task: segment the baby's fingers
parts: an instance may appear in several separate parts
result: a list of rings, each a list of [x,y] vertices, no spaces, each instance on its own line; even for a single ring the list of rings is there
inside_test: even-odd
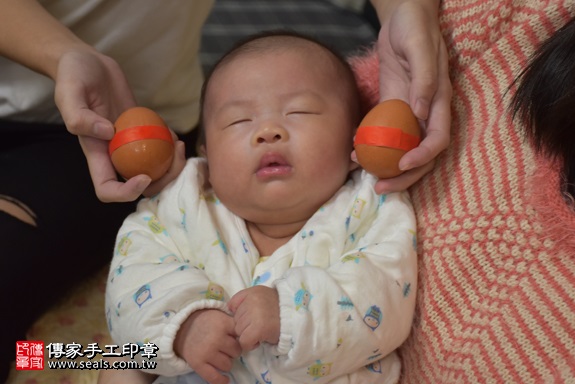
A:
[[[242,350],[245,351],[251,351],[255,349],[259,346],[260,342],[259,343],[260,336],[258,331],[254,331],[254,327],[247,327],[241,334],[238,340]]]
[[[228,384],[230,381],[230,379],[219,371],[217,368],[209,364],[205,364],[196,369],[195,372],[206,381],[210,384]]]
[[[242,349],[240,344],[236,337],[231,335],[221,342],[223,343],[222,344],[220,348],[220,351],[230,357],[231,359],[236,358],[240,356],[242,352]]]

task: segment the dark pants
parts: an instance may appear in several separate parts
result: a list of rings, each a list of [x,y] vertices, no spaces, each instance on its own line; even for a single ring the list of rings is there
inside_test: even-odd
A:
[[[135,209],[135,203],[101,203],[96,197],[85,159],[76,137],[68,133],[63,125],[27,124],[0,121],[0,194],[9,199],[13,198],[29,207],[36,215],[37,227],[27,224],[0,210],[0,284],[2,315],[0,331],[0,382],[4,382],[11,362],[15,357],[15,341],[24,340],[26,331],[39,316],[72,288],[110,263],[116,234],[124,218]]]

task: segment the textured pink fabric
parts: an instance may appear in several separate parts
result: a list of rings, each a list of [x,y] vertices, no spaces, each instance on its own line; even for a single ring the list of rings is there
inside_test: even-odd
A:
[[[418,217],[420,268],[417,311],[412,334],[400,350],[404,364],[402,383],[554,383],[575,382],[575,212],[567,206],[559,191],[559,173],[553,163],[536,155],[508,114],[509,86],[534,49],[575,14],[575,1],[511,0],[443,0],[441,7],[440,20],[450,57],[450,73],[454,90],[451,146],[440,157],[435,169],[410,189]],[[372,105],[378,101],[377,57],[372,53],[353,61],[363,95]]]

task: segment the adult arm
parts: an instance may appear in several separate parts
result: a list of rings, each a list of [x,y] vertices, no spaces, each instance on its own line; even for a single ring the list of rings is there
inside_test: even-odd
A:
[[[55,83],[55,100],[69,132],[78,136],[88,163],[96,194],[103,201],[129,201],[134,200],[143,193],[147,195],[153,194],[170,181],[181,171],[185,162],[183,143],[177,142],[177,155],[167,176],[151,185],[149,177],[145,175],[139,175],[123,182],[117,180],[117,176],[107,152],[107,142],[113,137],[114,131],[112,122],[122,112],[136,103],[127,81],[119,65],[111,58],[102,54],[79,38],[50,14],[36,0],[0,0],[0,54],[52,79]]]

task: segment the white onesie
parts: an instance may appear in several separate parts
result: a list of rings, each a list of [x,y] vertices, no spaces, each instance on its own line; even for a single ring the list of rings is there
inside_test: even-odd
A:
[[[158,368],[150,373],[170,376],[181,375],[192,371],[186,362],[174,353],[173,342],[181,324],[196,310],[211,308],[229,313],[226,303],[237,291],[259,284],[277,288],[280,303],[281,333],[278,345],[263,344],[235,361],[231,375],[236,383],[392,383],[397,381],[400,371],[400,362],[394,351],[409,335],[414,311],[417,276],[415,217],[407,192],[378,195],[373,190],[376,178],[360,170],[354,171],[345,185],[311,217],[298,234],[268,257],[261,258],[251,240],[244,221],[229,211],[218,199],[209,186],[207,164],[204,159],[190,159],[181,175],[158,195],[140,202],[137,211],[126,219],[118,235],[106,293],[106,309],[110,331],[117,344],[154,342],[158,347]]]

